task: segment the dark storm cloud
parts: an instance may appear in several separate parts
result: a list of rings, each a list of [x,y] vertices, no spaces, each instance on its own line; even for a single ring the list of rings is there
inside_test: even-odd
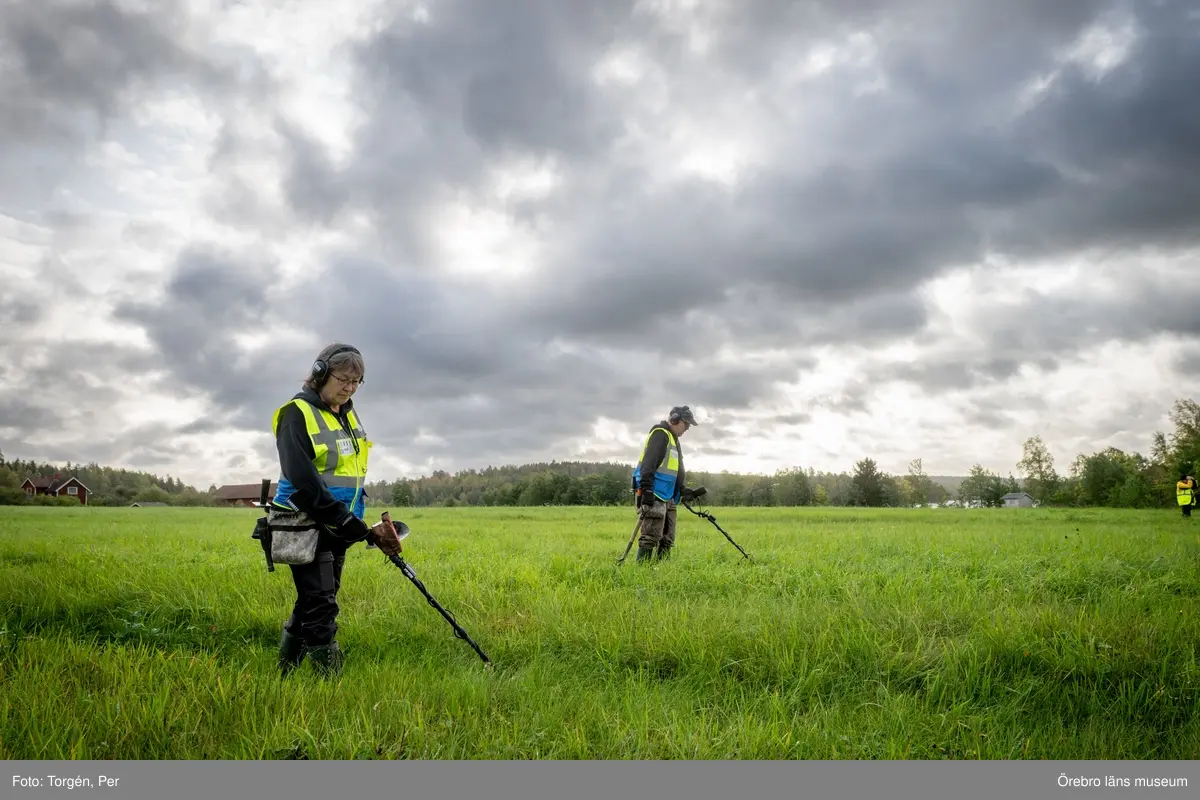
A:
[[[741,434],[731,429],[718,424],[716,425],[702,425],[703,431],[703,438],[705,442],[715,444],[738,439]],[[645,425],[646,431],[647,433],[650,425]],[[695,430],[699,431],[700,427]]]
[[[678,373],[665,381],[663,396],[684,398],[680,404],[736,410],[743,410],[772,399],[774,382],[794,378],[795,374],[787,374],[751,366],[702,368],[693,371]],[[811,366],[816,362],[810,361],[805,366]]]
[[[356,135],[357,159],[343,172],[335,171],[310,137],[281,121],[277,128],[291,144],[286,189],[294,210],[305,220],[333,221],[347,206],[367,210],[378,222],[382,234],[417,260],[428,258],[423,207],[432,200],[475,186],[493,159],[532,153],[552,155],[574,162],[595,157],[619,135],[624,124],[620,108],[601,103],[592,86],[588,72],[607,46],[627,27],[631,2],[576,4],[529,0],[499,4],[474,0],[439,3],[426,23],[398,14],[357,52],[359,102],[372,113]]]
[[[581,5],[556,3],[552,0],[519,0],[501,5],[481,0],[460,0],[438,4],[428,24],[397,19],[362,50],[364,71],[385,97],[405,96],[426,114],[430,126],[448,125],[451,133],[462,133],[485,149],[499,153],[510,149],[551,151],[568,155],[586,155],[603,146],[619,131],[617,110],[596,107],[587,72],[606,44],[629,26],[628,14],[634,4],[626,1]]]
[[[169,425],[157,424],[138,426],[116,432],[99,428],[91,429],[76,442],[63,445],[49,444],[22,430],[17,438],[4,444],[15,454],[28,454],[20,457],[53,463],[73,462],[77,464],[96,463],[102,466],[136,465],[136,469],[148,470],[164,477],[195,458],[195,446],[178,442],[175,437],[178,432]]]
[[[0,129],[5,142],[77,143],[129,107],[140,90],[165,80],[187,80],[208,91],[220,91],[232,85],[231,76],[214,66],[209,58],[189,51],[180,43],[187,21],[178,5],[163,2],[147,12],[130,12],[107,0],[85,4],[44,0],[28,3],[9,4],[0,20]]]
[[[1073,352],[1114,341],[1140,342],[1164,333],[1200,338],[1200,289],[1179,281],[1177,272],[1163,276],[1145,275],[1136,277],[1122,276],[1113,292],[1097,296],[1082,286],[1077,294],[1049,295],[1031,294],[1019,301],[995,304],[981,308],[976,319],[978,332],[993,352],[1003,349],[1017,358],[1021,354],[1037,354],[1044,357]]]
[[[720,36],[713,45],[723,69],[736,69],[744,79],[754,78],[778,64],[774,59],[796,42],[837,40],[864,30],[885,35],[899,51],[923,67],[927,82],[944,87],[1000,79],[988,65],[999,65],[1001,73],[1014,71],[1034,60],[1045,58],[1046,51],[1072,36],[1100,11],[1114,5],[1104,0],[1083,0],[1067,4],[1049,4],[1036,0],[1014,0],[1005,4],[963,3],[952,0],[907,0],[901,3],[884,0],[829,0],[806,3],[781,3],[774,0],[745,0],[723,3],[714,18]],[[957,70],[944,69],[948,61],[956,64]]]
[[[10,342],[0,342],[0,360],[4,365],[0,372],[0,431],[5,431],[3,447],[10,457],[36,457],[41,460],[84,461],[118,455],[120,448],[130,444],[122,429],[123,419],[119,409],[124,396],[118,387],[137,373],[142,355],[137,349],[113,344],[75,341],[37,341],[25,335]],[[50,445],[46,440],[73,433],[80,437],[76,442],[58,447]]]
[[[49,407],[47,404],[22,398],[17,391],[2,391],[0,395],[0,429],[7,428],[24,431],[51,430],[61,425],[65,418],[63,410]]]
[[[19,325],[26,326],[31,325],[41,319],[46,314],[42,305],[26,298],[14,296],[15,297],[0,297],[0,318],[7,330],[14,330],[9,325]]]
[[[828,307],[821,313],[815,313],[812,317],[820,323],[812,326],[808,337],[814,344],[837,344],[850,341],[862,344],[868,344],[902,338],[922,330],[928,321],[927,303],[918,296],[901,294],[885,296],[869,296],[865,299]]]
[[[137,348],[105,342],[38,340],[19,332],[15,340],[0,343],[0,355],[6,380],[0,390],[16,389],[13,384],[21,382],[26,386],[36,387],[41,402],[58,401],[68,405],[80,392],[93,394],[103,403],[109,402],[118,395],[105,379],[137,373],[145,353]]]
[[[287,144],[283,187],[293,211],[301,220],[318,222],[328,225],[335,223],[348,201],[343,177],[334,169],[331,159],[320,145],[299,128],[285,119],[277,119],[274,127]]]
[[[964,418],[969,424],[992,430],[1006,430],[1013,426],[1014,420],[1011,413],[1001,408],[983,406],[969,408],[964,411]]]
[[[822,408],[837,412],[841,414],[864,413],[869,411],[873,396],[877,390],[866,378],[856,377],[848,380],[836,391],[825,393],[817,397],[812,404],[815,408]]]
[[[912,363],[882,365],[868,369],[871,380],[882,384],[891,381],[911,382],[932,396],[982,386],[999,386],[1020,375],[1025,366],[1049,375],[1090,350],[1115,342],[1130,344],[1146,342],[1164,334],[1179,337],[1185,342],[1200,343],[1200,289],[1179,281],[1179,270],[1164,273],[1148,272],[1134,277],[1123,271],[1113,277],[1111,269],[1098,265],[1095,276],[1099,290],[1085,282],[1074,293],[1044,294],[1028,288],[1018,299],[979,301],[972,318],[974,343],[945,355],[925,354]],[[1177,371],[1188,374],[1186,359],[1175,362]]]
[[[1000,62],[966,49],[964,39],[936,32],[910,41],[899,35],[881,51],[890,91],[853,100],[826,128],[845,149],[831,148],[816,171],[793,170],[781,152],[777,169],[759,171],[731,194],[694,197],[687,186],[675,196],[597,217],[589,243],[612,240],[626,243],[618,271],[636,272],[636,265],[653,264],[661,274],[703,282],[708,289],[744,280],[763,281],[784,299],[817,298],[838,303],[880,292],[903,293],[944,269],[977,261],[988,247],[1044,257],[1092,246],[1195,245],[1200,198],[1197,164],[1200,110],[1180,93],[1188,75],[1200,74],[1200,38],[1178,5],[1152,9],[1137,7],[1144,35],[1124,63],[1099,82],[1090,79],[1084,66],[1068,64],[1034,108],[1012,120],[996,109],[1014,109],[1021,88],[1051,66],[1050,46],[1067,46],[1094,17],[1080,11],[1054,12],[1047,28],[1039,17],[1008,19],[997,31],[986,25],[967,25],[961,10],[951,15],[970,36],[1017,43],[1014,31],[1039,30]],[[619,319],[625,299],[613,284],[598,293],[608,269],[585,270],[587,278],[558,284],[554,308],[562,323],[571,318],[567,298],[576,293],[588,296],[587,320]],[[673,208],[688,220],[684,237]],[[833,80],[829,92],[845,86]]]
[[[367,383],[358,395],[370,433],[397,445],[411,458],[468,452],[474,458],[506,458],[509,452],[536,452],[556,440],[584,436],[594,419],[628,409],[622,418],[637,425],[649,424],[677,402],[735,409],[751,408],[770,397],[775,381],[792,379],[815,363],[811,358],[796,355],[787,371],[763,372],[743,366],[689,368],[685,365],[663,367],[656,352],[642,371],[635,352],[618,354],[585,344],[541,337],[539,329],[511,316],[511,309],[494,304],[487,291],[464,285],[452,288],[425,273],[388,270],[373,261],[337,258],[318,282],[278,297],[280,306],[318,293],[328,301],[308,308],[306,323],[319,330],[344,330],[339,336],[362,348],[367,365]],[[448,440],[446,448],[416,441],[424,429]],[[356,297],[352,316],[339,297]]]
[[[1193,343],[1190,352],[1179,353],[1174,362],[1174,368],[1179,374],[1188,378],[1200,378],[1200,343]]]
[[[924,358],[911,363],[888,365],[873,372],[873,378],[880,380],[890,380],[910,382],[933,394],[972,388],[984,383],[1003,383],[1019,374],[1023,363],[1018,353],[1011,356],[988,357],[983,354],[976,359],[958,357]]]
[[[923,306],[907,293],[943,270],[973,262],[998,245],[1028,254],[1068,252],[1103,237],[1131,245],[1143,244],[1200,209],[1193,172],[1176,166],[1195,164],[1195,104],[1180,102],[1181,79],[1200,70],[1198,40],[1179,34],[1192,26],[1178,6],[1133,9],[1146,34],[1126,62],[1097,83],[1078,65],[1059,66],[1054,59],[1092,23],[1107,22],[1113,4],[1020,4],[998,8],[939,3],[788,7],[763,2],[718,13],[714,49],[704,60],[687,54],[680,37],[621,4],[604,5],[600,22],[553,4],[527,3],[504,15],[487,5],[460,3],[438,10],[426,24],[397,19],[363,47],[359,58],[364,87],[377,110],[359,134],[357,160],[339,172],[313,144],[294,132],[290,180],[294,205],[307,216],[325,219],[348,203],[388,217],[384,238],[395,237],[414,262],[427,267],[423,204],[452,192],[477,190],[488,157],[553,154],[564,164],[572,198],[547,200],[553,279],[530,281],[525,302],[509,303],[512,336],[554,336],[635,350],[644,341],[662,342],[694,311],[716,317],[730,308],[729,291],[748,284],[763,286],[775,302],[731,324],[744,336],[787,304],[823,303],[829,311],[874,297],[896,306],[897,317],[874,313],[824,330],[829,343],[853,342],[879,331],[903,336],[924,324]],[[682,98],[719,72],[740,76],[740,89],[760,82],[789,46],[845,36],[857,28],[880,33],[877,67],[885,72],[887,91],[847,99],[846,86],[855,69],[836,70],[795,102],[812,103],[816,130],[825,134],[817,164],[796,163],[787,151],[728,190],[692,180],[649,187],[613,145],[628,120],[588,79],[588,69],[609,44],[622,41],[677,42],[654,51]],[[1023,116],[1014,116],[1020,89],[1050,69],[1060,70],[1050,90]],[[779,141],[788,141],[788,121],[765,117]],[[1108,135],[1088,120],[1121,122]],[[1125,192],[1131,181],[1156,190],[1148,194]],[[794,89],[779,88],[772,100],[783,105]],[[497,322],[493,315],[477,332],[485,337]],[[1090,168],[1085,180],[1067,168]],[[1174,225],[1181,238],[1195,229]]]
[[[113,136],[120,139],[119,127],[144,99],[161,90],[192,91],[218,109],[232,93],[264,104],[273,89],[259,68],[256,55],[202,44],[197,52],[184,39],[192,25],[180,3],[157,2],[137,12],[111,0],[84,3],[42,0],[34,2],[8,3],[0,17],[0,211],[24,219],[41,217],[49,227],[69,226],[68,215],[56,207],[62,202],[61,190],[80,181],[80,160],[89,146]],[[86,187],[82,199],[91,200],[94,187]]]
[[[1017,221],[1000,241],[1015,252],[1064,252],[1081,246],[1132,247],[1148,244],[1164,247],[1194,246],[1200,238],[1195,220],[1200,204],[1200,151],[1194,146],[1200,135],[1200,108],[1185,100],[1186,87],[1200,70],[1200,19],[1181,3],[1143,3],[1132,7],[1145,33],[1132,48],[1128,62],[1096,80],[1080,64],[1066,67],[1034,108],[1017,123],[1014,141],[1033,155],[1080,175],[1031,205],[1025,219]]]
[[[401,448],[407,458],[445,454],[439,446],[414,443],[423,428],[449,441],[448,450],[456,456],[468,453],[476,458],[505,458],[508,452],[537,451],[559,438],[579,437],[596,418],[623,407],[634,408],[645,403],[649,392],[627,363],[607,361],[607,355],[592,350],[560,349],[554,340],[529,337],[480,291],[449,288],[420,273],[390,273],[374,264],[342,260],[324,278],[326,304],[313,309],[306,322],[319,330],[344,330],[343,338],[359,347],[366,358],[366,384],[359,394],[368,432]],[[355,297],[355,315],[346,317],[347,304],[336,300],[339,296]]]
[[[286,303],[287,292],[274,290],[278,283],[278,265],[209,248],[194,247],[180,254],[161,297],[120,301],[114,307],[113,318],[143,328],[155,348],[154,356],[143,363],[143,370],[165,370],[168,375],[159,388],[170,394],[210,393],[212,401],[212,415],[224,424],[268,429],[272,411],[288,398],[278,396],[281,389],[297,390],[304,372],[316,354],[284,340],[274,344],[266,352],[244,356],[237,337],[266,331],[272,322],[285,322],[299,305]],[[203,430],[203,420],[192,423]],[[319,294],[307,300],[319,301]]]
[[[210,416],[192,422],[181,432],[197,432],[231,424],[268,431],[271,412],[293,394],[316,353],[296,346],[272,346],[267,353],[242,356],[235,336],[274,322],[286,321],[356,345],[365,354],[367,383],[357,396],[368,433],[377,440],[400,447],[407,457],[443,454],[439,445],[414,443],[425,429],[446,438],[459,453],[465,447],[482,458],[505,458],[509,452],[535,453],[554,439],[577,436],[597,418],[626,403],[636,407],[650,392],[620,364],[595,351],[559,351],[554,341],[535,341],[506,331],[508,320],[481,295],[466,289],[455,291],[421,274],[392,274],[372,262],[340,258],[332,261],[328,271],[311,281],[278,281],[276,267],[206,250],[193,250],[180,257],[162,298],[119,303],[114,317],[143,327],[158,350],[153,366],[170,371],[164,389],[206,392],[213,398]]]

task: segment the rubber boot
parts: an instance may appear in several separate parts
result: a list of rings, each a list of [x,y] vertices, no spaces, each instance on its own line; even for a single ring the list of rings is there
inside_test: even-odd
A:
[[[278,666],[282,677],[286,677],[301,664],[305,655],[305,647],[302,639],[291,634],[285,629],[280,640]]]
[[[657,559],[660,561],[664,561],[669,559],[670,557],[672,546],[660,546],[657,552]]]
[[[652,547],[639,546],[636,558],[636,562],[650,562],[654,553],[654,548]]]
[[[325,678],[336,677],[341,674],[343,663],[343,655],[337,642],[333,640],[330,644],[309,648],[308,654],[318,675]]]

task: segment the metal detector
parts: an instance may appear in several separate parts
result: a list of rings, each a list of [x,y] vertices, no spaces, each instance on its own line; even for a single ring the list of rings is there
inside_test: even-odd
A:
[[[454,629],[456,638],[466,641],[475,651],[486,665],[492,663],[488,657],[459,624],[452,614],[445,609],[428,591],[407,562],[403,558],[400,554],[387,556],[389,560],[411,581],[424,596],[428,603],[440,613]],[[396,531],[401,541],[409,535],[410,529],[402,522],[392,522],[388,512],[383,512],[382,519],[392,524]]]
[[[691,507],[690,503],[704,496],[707,492],[706,488],[702,486],[694,489],[686,489],[681,492],[681,502],[688,511],[712,523],[746,559],[752,560],[749,554],[731,538],[729,534],[718,524],[715,516],[704,510],[697,511]]]

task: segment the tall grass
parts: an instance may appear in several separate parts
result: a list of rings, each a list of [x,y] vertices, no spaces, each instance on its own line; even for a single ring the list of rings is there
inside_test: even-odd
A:
[[[338,638],[348,657],[341,681],[321,682],[306,668],[282,682],[273,668],[280,627],[295,595],[286,566],[269,575],[251,533],[253,510],[7,508],[0,511],[0,759],[410,758],[711,759],[967,758],[1178,759],[1200,757],[1200,527],[1163,511],[720,509],[717,520],[755,559],[747,562],[710,524],[682,512],[675,558],[662,564],[614,566],[632,527],[631,510],[577,508],[396,510],[413,529],[405,555],[425,584],[496,663],[490,671],[401,574],[375,551],[352,548],[345,570]]]

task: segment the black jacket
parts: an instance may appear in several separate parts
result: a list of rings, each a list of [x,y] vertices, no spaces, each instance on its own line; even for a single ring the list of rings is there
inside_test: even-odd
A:
[[[667,434],[668,422],[661,421],[654,426],[641,463],[639,478],[639,486],[645,494],[653,491],[655,472],[666,456],[669,441]],[[676,437],[676,444],[679,450],[677,480],[677,492],[682,489],[685,484],[685,475],[683,453],[678,437]]]
[[[276,435],[277,448],[282,476],[296,488],[289,501],[298,509],[307,513],[315,521],[336,529],[340,527],[345,529],[341,538],[359,540],[368,529],[353,515],[349,506],[335,498],[322,481],[314,463],[315,454],[303,414],[295,404],[289,404],[282,413]],[[315,390],[306,387],[292,398],[305,400],[314,406],[334,414],[348,433],[352,431],[347,415],[353,407],[353,400],[348,401],[335,412],[323,401]]]

